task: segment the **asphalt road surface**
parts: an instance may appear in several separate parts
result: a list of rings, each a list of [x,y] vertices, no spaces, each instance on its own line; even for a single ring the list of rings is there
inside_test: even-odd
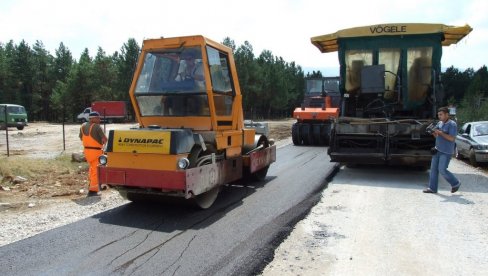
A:
[[[304,217],[320,198],[321,191],[326,187],[329,177],[336,169],[336,164],[330,163],[324,147],[298,147],[289,145],[277,150],[277,162],[272,165],[265,181],[246,186],[238,184],[224,187],[212,208],[203,211],[180,205],[144,204],[130,203],[86,219],[4,246],[0,248],[0,275],[104,275],[112,274],[135,275],[242,275],[258,273],[272,259],[274,250],[289,233],[295,223]]]

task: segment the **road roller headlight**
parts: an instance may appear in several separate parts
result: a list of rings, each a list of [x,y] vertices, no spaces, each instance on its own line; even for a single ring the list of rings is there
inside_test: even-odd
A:
[[[177,165],[179,169],[184,169],[188,168],[188,167],[190,164],[189,160],[186,158],[180,158],[178,161]]]
[[[99,163],[99,164],[104,165],[108,164],[107,163],[107,156],[105,155],[101,155],[101,157],[100,155],[98,159]]]

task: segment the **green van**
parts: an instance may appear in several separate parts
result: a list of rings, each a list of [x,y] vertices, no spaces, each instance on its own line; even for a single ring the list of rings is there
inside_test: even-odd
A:
[[[7,115],[7,123],[8,127],[15,127],[19,130],[21,130],[27,125],[28,121],[27,117],[27,113],[24,107],[20,105],[10,104],[0,104],[0,129],[5,129],[5,118]]]

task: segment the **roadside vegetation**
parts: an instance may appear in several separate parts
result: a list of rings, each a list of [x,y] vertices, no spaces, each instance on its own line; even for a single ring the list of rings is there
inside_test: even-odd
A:
[[[443,79],[444,89],[448,97],[448,102],[458,107],[457,112],[458,121],[461,123],[472,121],[479,121],[488,120],[488,71],[486,66],[484,66],[476,71],[470,68],[464,71],[463,72],[453,67],[449,67],[443,75]]]
[[[71,162],[71,158],[67,153],[54,159],[39,159],[23,156],[12,156],[8,157],[4,156],[0,156],[0,199],[4,202],[16,202],[25,200],[27,198],[47,198],[61,196],[67,196],[80,194],[80,189],[83,189],[86,181],[86,175],[87,167],[86,163],[81,163]]]
[[[26,177],[30,177],[47,172],[54,167],[56,167],[69,173],[70,170],[76,170],[75,164],[71,162],[71,160],[68,155],[62,155],[56,158],[48,160],[44,159],[34,159],[30,157],[26,158],[23,156],[14,156],[8,157],[4,156],[0,156],[0,175],[7,177],[12,177],[18,175],[22,175]]]

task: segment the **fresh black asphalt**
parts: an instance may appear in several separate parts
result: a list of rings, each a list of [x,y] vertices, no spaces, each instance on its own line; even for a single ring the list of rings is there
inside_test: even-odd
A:
[[[291,231],[296,223],[307,215],[310,209],[320,198],[320,194],[337,168],[336,164],[330,163],[324,147],[306,147],[289,145],[277,150],[277,162],[271,165],[266,181],[253,183],[238,183],[224,187],[214,205],[208,210],[197,210],[189,206],[155,203],[140,204],[130,203],[77,222],[4,246],[0,248],[0,275],[250,275],[258,273],[273,257],[274,250]]]

